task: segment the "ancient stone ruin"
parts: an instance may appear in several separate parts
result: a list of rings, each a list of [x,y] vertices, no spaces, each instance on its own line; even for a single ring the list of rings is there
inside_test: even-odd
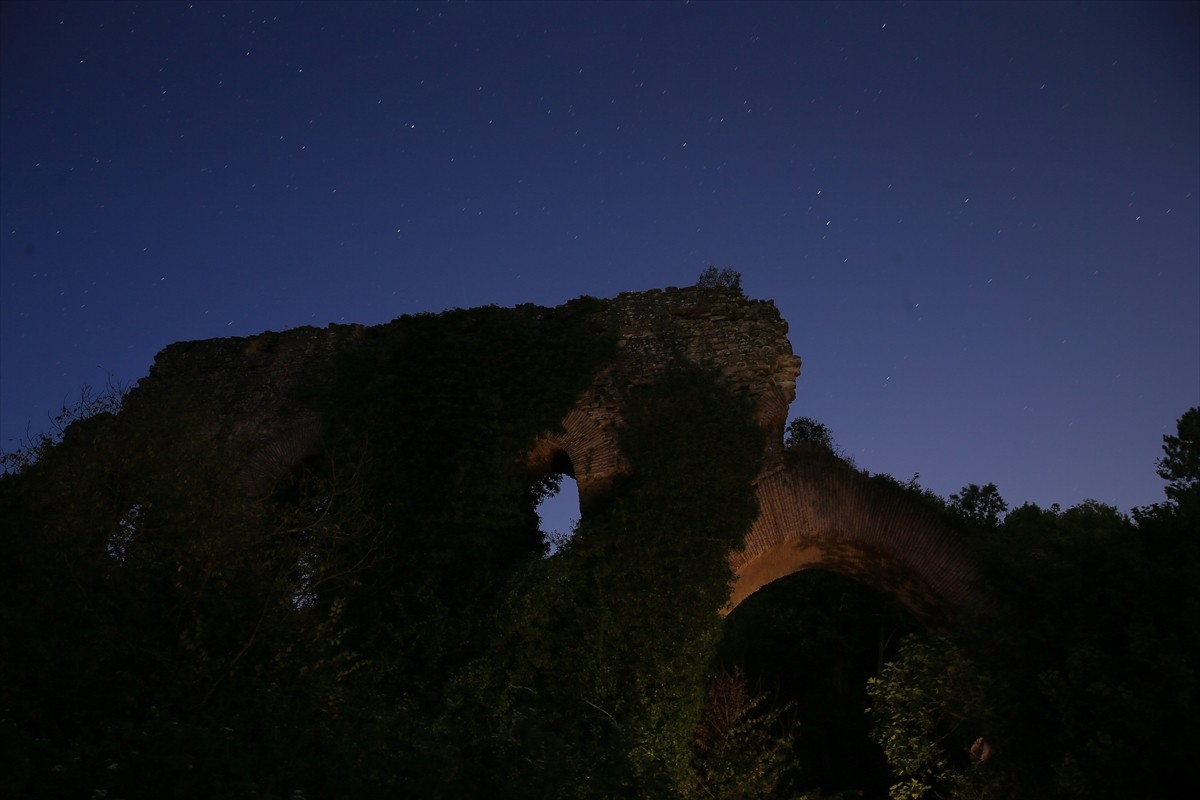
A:
[[[620,389],[652,382],[679,359],[716,368],[732,390],[745,391],[753,401],[757,421],[768,436],[757,487],[761,511],[741,550],[728,556],[736,577],[727,611],[767,583],[802,569],[821,568],[851,575],[895,595],[918,615],[931,620],[969,598],[973,564],[959,536],[945,521],[904,494],[870,482],[852,469],[833,468],[825,462],[790,463],[784,457],[782,437],[801,364],[787,337],[788,327],[771,301],[747,299],[737,290],[692,287],[627,293],[599,303],[596,313],[615,325],[618,336],[617,356],[597,374],[555,431],[546,431],[529,444],[527,460],[531,473],[570,473],[578,483],[582,512],[608,491],[614,478],[629,468],[615,435],[621,420]],[[129,400],[140,403],[162,403],[186,395],[186,422],[202,434],[227,444],[248,493],[257,493],[320,446],[326,423],[301,388],[333,377],[336,359],[370,331],[359,325],[333,325],[323,329],[308,327],[256,336],[179,343],[165,348]]]

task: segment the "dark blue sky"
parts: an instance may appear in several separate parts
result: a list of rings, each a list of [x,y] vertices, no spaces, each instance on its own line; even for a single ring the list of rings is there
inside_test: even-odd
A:
[[[0,10],[0,445],[9,450],[84,384],[135,383],[167,343],[340,321],[376,324],[407,313],[489,304],[558,304],[574,297],[692,283],[708,264],[741,270],[748,295],[776,300],[804,363],[793,413],[823,420],[858,465],[949,494],[967,483],[995,481],[1008,501],[1073,504],[1089,497],[1126,509],[1162,498],[1154,463],[1179,414],[1200,402],[1200,40],[1194,4],[887,3],[104,3],[4,2]]]

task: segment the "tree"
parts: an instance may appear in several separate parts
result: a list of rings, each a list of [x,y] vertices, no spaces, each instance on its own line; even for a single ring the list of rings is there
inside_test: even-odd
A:
[[[335,552],[349,538],[370,537],[373,526],[357,507],[354,482],[324,481],[298,503],[251,502],[224,452],[178,423],[178,417],[144,405],[75,422],[20,473],[0,477],[0,534],[8,557],[0,568],[0,652],[5,677],[0,683],[0,748],[13,757],[5,788],[20,796],[143,796],[169,789],[193,797],[223,796],[218,788],[255,784],[268,795],[298,786],[328,796],[335,777],[374,775],[369,753],[343,745],[370,728],[372,717],[390,731],[396,728],[367,680],[366,662],[342,643],[347,628],[339,593],[351,580]]]
[[[1169,482],[1164,491],[1173,502],[1181,503],[1189,496],[1194,499],[1200,492],[1200,407],[1193,407],[1183,414],[1177,422],[1177,436],[1164,435],[1163,440],[1164,456],[1157,462],[1157,471],[1160,477]]]
[[[830,797],[881,796],[894,781],[880,746],[870,738],[871,721],[863,711],[870,704],[866,691],[866,679],[878,675],[881,664],[894,658],[903,636],[923,629],[895,599],[852,578],[813,568],[770,583],[744,601],[727,618],[717,658],[727,674],[743,670],[749,685],[770,688],[761,711],[793,706],[798,725],[788,732],[794,742],[795,764],[777,791],[762,798]]]
[[[785,432],[785,448],[792,451],[802,449],[816,449],[836,454],[836,448],[829,428],[825,425],[808,417],[798,417],[789,423]]]
[[[695,740],[697,784],[683,795],[688,798],[720,798],[724,800],[760,800],[769,796],[783,785],[786,773],[794,764],[793,744],[794,730],[788,730],[782,719],[791,709],[791,704],[772,707],[767,693],[751,694],[744,672],[736,667],[732,672],[722,670],[710,682],[700,721],[695,728]]]
[[[1189,737],[1163,736],[1162,731],[1186,729],[1197,714],[1197,671],[1194,654],[1200,650],[1200,601],[1194,578],[1200,568],[1197,491],[1200,411],[1192,408],[1179,419],[1177,436],[1166,436],[1158,473],[1168,482],[1168,502],[1134,510],[1132,520],[1113,507],[1089,500],[1064,511],[1025,504],[1002,517],[1005,508],[993,486],[967,486],[950,500],[962,516],[996,529],[976,539],[981,591],[988,601],[964,611],[950,641],[911,645],[872,687],[872,711],[879,725],[877,733],[897,774],[908,781],[893,786],[893,797],[980,797],[1110,798],[1193,795],[1200,791],[1192,765],[1194,754]],[[953,747],[945,747],[954,720],[980,720],[987,763],[965,760],[962,747],[975,745],[973,725],[963,730]]]
[[[918,800],[928,796],[962,798],[999,798],[1013,796],[1001,788],[998,781],[987,781],[991,748],[980,722],[991,715],[987,686],[979,668],[949,639],[932,636],[910,636],[904,640],[899,657],[885,666],[879,677],[869,679],[867,689],[872,704],[868,711],[876,723],[873,735],[882,747],[899,781],[890,788],[892,800]]]
[[[730,268],[726,268],[719,270],[714,266],[710,266],[702,272],[696,285],[699,289],[724,289],[741,290],[741,273]]]
[[[64,399],[61,410],[50,419],[50,431],[27,435],[27,443],[11,451],[0,451],[0,475],[15,474],[31,466],[45,453],[62,441],[71,425],[94,418],[111,417],[119,412],[129,391],[128,385],[116,383],[110,378],[104,390],[98,393],[89,386],[85,386],[80,389],[79,399],[69,405]]]
[[[897,774],[908,781],[893,787],[893,797],[979,797],[1120,798],[1135,796],[1180,796],[1196,793],[1190,739],[1162,735],[1162,731],[1185,728],[1195,716],[1197,675],[1192,654],[1200,648],[1200,600],[1194,588],[1200,553],[1194,542],[1195,520],[1184,507],[1163,503],[1131,520],[1112,507],[1088,500],[1063,512],[1026,504],[1008,514],[995,532],[978,538],[981,588],[989,601],[964,611],[950,641],[909,646],[873,687],[872,711],[879,723],[878,735]],[[967,757],[980,735],[985,737],[977,749],[988,754],[987,764],[972,763]],[[977,722],[984,726],[970,725],[954,734],[954,722]],[[1172,789],[1191,781],[1193,790]]]
[[[994,483],[989,483],[981,487],[972,483],[963,488],[960,492],[950,495],[950,507],[969,521],[986,529],[992,530],[996,529],[1007,510],[1007,504],[1000,495]]]
[[[854,459],[842,451],[837,445],[829,428],[824,424],[808,417],[800,417],[792,420],[784,431],[784,452],[790,463],[799,460],[806,461],[815,459],[830,467],[857,470]],[[885,478],[898,486],[901,485],[887,476],[876,476]]]
[[[1021,794],[1077,797],[1183,796],[1192,792],[1171,789],[1171,783],[1191,780],[1189,741],[1160,734],[1187,725],[1194,716],[1196,676],[1192,655],[1198,647],[1200,605],[1195,588],[1197,549],[1178,546],[1184,528],[1152,532],[1151,525],[1168,525],[1166,518],[1134,523],[1115,509],[1090,500],[1059,514],[1024,505],[1007,516],[1000,533],[984,545],[983,570],[996,603],[970,630],[976,663],[986,664],[1000,686],[997,745],[1007,769],[1026,786]]]

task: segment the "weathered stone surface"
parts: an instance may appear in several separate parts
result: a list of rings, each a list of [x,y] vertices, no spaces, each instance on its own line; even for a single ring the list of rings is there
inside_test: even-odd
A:
[[[619,330],[619,354],[614,364],[601,372],[562,423],[563,432],[545,432],[531,450],[531,463],[548,464],[559,452],[569,457],[583,506],[604,493],[614,477],[628,468],[617,443],[616,431],[621,422],[620,388],[651,383],[678,359],[718,368],[732,390],[746,392],[754,400],[758,423],[767,431],[770,447],[763,460],[772,464],[778,461],[788,408],[795,396],[795,381],[800,371],[800,359],[793,354],[787,338],[788,328],[771,301],[749,300],[736,291],[667,288],[646,292],[621,294],[609,305]]]
[[[736,578],[727,611],[766,583],[801,569],[824,568],[855,576],[894,594],[920,615],[933,619],[939,608],[956,606],[969,598],[973,564],[958,535],[898,491],[881,493],[854,473],[784,464],[781,438],[801,365],[787,338],[788,326],[771,302],[747,299],[738,291],[692,287],[623,294],[598,304],[596,312],[618,331],[619,345],[615,360],[600,370],[555,431],[545,431],[530,443],[527,460],[531,473],[568,472],[576,479],[583,512],[609,489],[614,478],[630,468],[617,443],[624,388],[651,383],[679,360],[715,367],[732,389],[748,393],[768,440],[757,485],[761,512],[741,551],[729,555]],[[181,425],[227,446],[230,468],[238,471],[251,494],[258,494],[320,445],[324,422],[312,402],[312,388],[336,378],[336,359],[365,338],[369,329],[355,325],[332,325],[324,329],[308,327],[250,337],[179,343],[165,348],[127,402],[168,406]]]
[[[801,364],[787,340],[787,326],[771,301],[748,300],[737,291],[672,288],[624,294],[605,302],[596,313],[610,317],[620,333],[617,359],[599,374],[562,422],[562,431],[548,431],[530,445],[530,464],[535,470],[562,463],[565,455],[584,501],[603,492],[616,475],[628,467],[617,446],[621,388],[651,382],[678,359],[717,367],[734,390],[747,392],[754,400],[759,422],[768,432],[773,446],[766,459],[775,459]],[[263,487],[318,444],[323,423],[317,410],[309,406],[309,387],[334,379],[335,355],[351,350],[367,329],[356,325],[336,325],[323,329],[308,327],[241,338],[218,339],[172,344],[157,355],[149,376],[141,382],[129,401],[162,403],[186,396],[183,424],[193,425],[199,434],[225,442],[250,487]]]

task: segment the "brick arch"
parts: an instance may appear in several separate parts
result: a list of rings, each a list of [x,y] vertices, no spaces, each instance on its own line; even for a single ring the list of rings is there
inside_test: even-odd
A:
[[[896,486],[869,478],[843,465],[827,462],[793,464],[763,477],[756,488],[761,511],[741,550],[729,555],[735,578],[725,614],[764,585],[801,570],[819,568],[854,577],[899,599],[914,615],[928,623],[938,626],[952,610],[970,600],[975,573],[973,558],[961,535],[937,514]]]
[[[608,492],[615,477],[628,471],[628,463],[621,453],[614,428],[617,417],[612,411],[606,416],[598,415],[588,404],[580,403],[568,413],[561,423],[561,430],[539,435],[527,459],[530,471],[541,474],[561,471],[575,479],[581,507],[584,511]],[[562,467],[565,461],[572,471],[566,472]]]

